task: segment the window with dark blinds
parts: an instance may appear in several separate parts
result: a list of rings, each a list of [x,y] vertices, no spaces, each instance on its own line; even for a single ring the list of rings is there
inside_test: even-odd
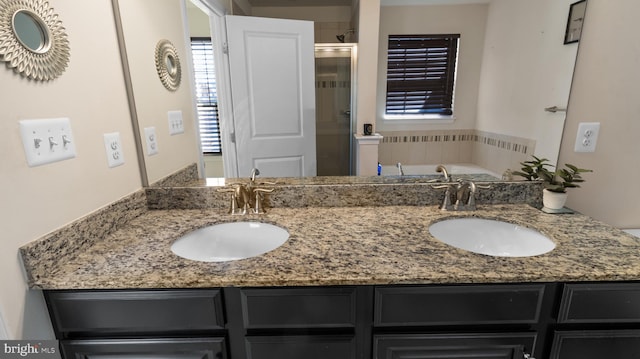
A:
[[[459,34],[449,34],[447,35],[389,35],[387,77],[386,114],[402,116],[413,115],[453,115],[453,95]]]
[[[210,38],[191,38],[192,55],[194,64],[196,94],[197,100],[197,113],[199,121],[199,125],[201,141],[201,149],[204,154],[220,154],[222,150],[221,146],[220,129],[218,117],[218,107],[217,92],[212,42]]]

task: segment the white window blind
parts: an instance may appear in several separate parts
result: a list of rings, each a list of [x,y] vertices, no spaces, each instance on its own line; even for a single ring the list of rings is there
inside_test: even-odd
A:
[[[220,129],[218,117],[218,105],[216,81],[212,42],[210,38],[191,38],[192,55],[194,64],[196,94],[197,100],[197,113],[199,121],[199,125],[201,141],[201,149],[204,154],[221,154],[222,151],[221,146]]]

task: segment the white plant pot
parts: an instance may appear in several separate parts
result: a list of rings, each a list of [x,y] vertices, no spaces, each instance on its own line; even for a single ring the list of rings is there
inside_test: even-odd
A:
[[[553,192],[543,188],[543,204],[546,208],[555,210],[563,208],[566,202],[569,193],[563,193]]]

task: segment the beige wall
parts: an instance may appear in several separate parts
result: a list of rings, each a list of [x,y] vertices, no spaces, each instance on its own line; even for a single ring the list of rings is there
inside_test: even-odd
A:
[[[194,6],[189,2],[187,8],[187,14],[189,30],[190,37],[210,37],[211,35],[210,24],[208,15],[198,8]]]
[[[640,91],[638,72],[640,53],[640,43],[637,38],[640,31],[640,23],[635,19],[640,10],[640,2],[636,0],[589,0],[580,46],[561,150],[559,163],[571,163],[579,166],[594,169],[594,173],[584,175],[587,181],[581,188],[571,190],[567,206],[621,228],[640,228],[640,188],[637,184],[640,173],[639,157],[640,151],[638,136],[640,132],[640,102],[638,98]],[[574,153],[578,122],[601,122],[601,127],[595,153]]]
[[[252,16],[301,20],[314,21],[314,41],[317,43],[337,43],[336,35],[342,34],[347,30],[353,27],[351,24],[351,7],[347,6],[342,6],[294,7],[252,7]],[[354,34],[349,34],[346,38],[347,42],[354,42]]]
[[[180,2],[173,0],[137,0],[135,1],[120,1],[120,9],[129,65],[141,134],[144,139],[144,127],[155,127],[158,144],[158,154],[150,156],[144,147],[144,157],[149,183],[153,183],[169,174],[199,161],[196,128],[197,123],[192,94],[192,77],[189,72],[191,57],[187,51],[188,45],[185,35],[185,20]],[[177,91],[171,92],[164,87],[158,77],[154,57],[156,44],[162,39],[167,39],[175,46],[181,63],[182,73],[182,81]],[[182,111],[185,130],[184,134],[170,136],[167,111]]]
[[[141,184],[111,6],[110,0],[95,0],[88,2],[69,0],[57,0],[50,3],[64,25],[70,42],[71,56],[69,66],[60,78],[44,83],[29,81],[6,69],[4,65],[0,68],[0,95],[2,99],[0,130],[6,136],[0,143],[0,186],[2,190],[0,213],[0,225],[2,229],[0,257],[0,308],[11,338],[44,339],[51,335],[40,292],[28,291],[18,255],[18,247],[141,188]],[[70,118],[77,151],[77,158],[32,168],[27,165],[19,133],[18,121],[24,119],[52,118],[65,117]],[[102,134],[116,131],[121,133],[125,165],[108,169]]]
[[[475,128],[479,84],[488,6],[487,4],[470,4],[472,5],[414,6],[382,6],[380,16],[379,47],[377,73],[377,99],[376,103],[377,131],[398,131],[436,129],[471,129]],[[454,123],[446,124],[439,124],[427,123],[423,120],[409,121],[401,121],[383,120],[385,108],[386,84],[386,63],[389,34],[447,34],[456,33],[461,34],[459,46],[458,64],[456,78],[456,86],[454,96],[454,115],[456,119]]]
[[[542,110],[547,107],[554,106],[565,108],[567,106],[578,43],[563,45],[564,34],[569,6],[575,0],[495,0],[490,3],[480,85],[476,129],[491,132],[534,139],[536,142],[535,155],[549,159],[555,164],[560,145],[565,112],[550,113]]]

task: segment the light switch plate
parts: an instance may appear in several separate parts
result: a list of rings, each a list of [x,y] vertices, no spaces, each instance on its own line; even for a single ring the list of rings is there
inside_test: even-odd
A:
[[[110,168],[116,167],[124,164],[124,153],[122,149],[122,145],[120,137],[120,133],[116,132],[104,134],[104,141],[108,164]]]
[[[582,122],[584,123],[579,123],[574,150],[576,152],[595,152],[599,131],[600,127],[600,123],[596,122]]]
[[[32,167],[73,158],[76,157],[76,150],[69,118],[54,118],[50,119],[21,120],[19,122],[23,145],[28,165]]]
[[[147,150],[147,154],[150,156],[155,155],[158,153],[158,144],[157,137],[155,129],[155,127],[146,127],[145,129],[144,127],[145,138]]]
[[[182,111],[168,111],[169,131],[170,135],[175,135],[184,133],[184,125],[183,120]]]

